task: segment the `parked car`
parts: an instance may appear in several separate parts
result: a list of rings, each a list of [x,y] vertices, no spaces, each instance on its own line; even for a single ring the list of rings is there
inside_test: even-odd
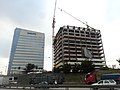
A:
[[[86,84],[92,84],[97,82],[97,78],[95,73],[87,73],[85,76],[85,81],[84,79],[85,83]]]
[[[92,84],[93,85],[116,85],[117,84],[116,81],[111,79],[112,80],[101,80],[96,83]]]

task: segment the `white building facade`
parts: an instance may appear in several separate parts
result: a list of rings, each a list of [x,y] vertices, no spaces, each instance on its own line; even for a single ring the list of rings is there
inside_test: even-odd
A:
[[[28,63],[33,64],[39,67],[39,68],[43,68],[44,64],[44,45],[45,37],[44,33],[37,32],[29,30],[22,29],[18,28],[16,28],[14,34],[12,45],[10,56],[9,64],[8,69],[8,74],[15,74],[19,73],[24,70],[24,69]]]

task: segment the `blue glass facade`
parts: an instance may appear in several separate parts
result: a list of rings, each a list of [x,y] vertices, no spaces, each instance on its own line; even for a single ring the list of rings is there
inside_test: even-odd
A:
[[[44,33],[36,32],[28,30],[17,28],[16,27],[14,34],[12,45],[10,56],[9,64],[8,69],[8,74],[13,74],[18,73],[21,71],[17,68],[21,67],[19,68],[22,70],[25,68],[26,64],[30,63],[36,65],[40,68],[43,68],[44,60],[44,45],[45,37]]]

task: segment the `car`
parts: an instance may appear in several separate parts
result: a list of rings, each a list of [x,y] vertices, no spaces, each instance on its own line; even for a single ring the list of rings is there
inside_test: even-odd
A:
[[[116,85],[117,84],[116,81],[111,79],[112,80],[101,80],[96,83],[91,84],[93,85]]]

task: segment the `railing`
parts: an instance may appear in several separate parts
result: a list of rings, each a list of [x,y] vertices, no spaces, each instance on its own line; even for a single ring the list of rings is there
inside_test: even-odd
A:
[[[114,88],[120,88],[120,85],[47,85],[43,84],[31,85],[21,85],[15,84],[17,85],[13,84],[15,85],[0,85],[0,88],[11,88],[12,90],[12,88],[16,89],[20,88],[27,89],[31,90],[35,88],[42,88],[39,90],[43,89],[41,90],[48,90],[48,88],[66,88],[63,90],[69,90],[69,88],[90,88],[90,90],[97,90],[99,88],[109,88],[110,90],[114,90]]]

